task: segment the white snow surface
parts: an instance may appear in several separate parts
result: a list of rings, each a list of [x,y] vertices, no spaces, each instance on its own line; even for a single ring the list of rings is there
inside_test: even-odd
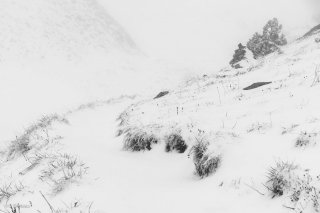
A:
[[[2,199],[3,209],[15,204],[25,205],[22,212],[51,212],[50,208],[41,194],[42,192],[54,210],[63,209],[69,212],[149,212],[289,212],[293,211],[282,206],[289,205],[286,196],[272,199],[270,193],[264,186],[268,169],[279,160],[293,162],[315,174],[320,172],[317,162],[319,147],[317,140],[309,146],[302,148],[295,147],[295,142],[301,132],[319,133],[319,84],[314,84],[315,70],[320,54],[319,44],[315,43],[314,36],[304,40],[297,41],[283,48],[282,53],[276,53],[258,61],[254,65],[237,70],[225,69],[216,74],[191,79],[170,92],[167,96],[158,99],[126,96],[106,101],[98,101],[82,105],[60,114],[68,123],[56,120],[50,125],[43,129],[36,130],[30,142],[33,148],[22,155],[18,153],[9,158],[8,149],[3,149],[1,169],[1,183],[18,187],[24,185],[21,190],[8,199]],[[188,151],[182,154],[164,152],[164,139],[168,134],[179,131],[190,148],[201,131],[210,142],[210,151],[220,153],[223,161],[216,173],[204,179],[200,179],[193,174],[194,168],[192,159],[188,158]],[[34,168],[28,169],[33,159],[41,154],[56,157],[62,154],[68,154],[76,158],[85,171],[81,178],[75,178],[63,185],[63,190],[57,192],[53,191],[55,183],[48,179],[38,179],[50,164],[50,158],[44,158]],[[151,151],[133,153],[123,150],[123,136],[115,138],[115,134],[119,129],[136,128],[153,135],[161,141]],[[247,86],[258,81],[270,81],[273,83],[251,90],[241,90]],[[119,127],[116,119],[120,114],[125,115],[125,124]],[[314,212],[305,201],[304,212]],[[31,200],[32,206],[28,206]]]

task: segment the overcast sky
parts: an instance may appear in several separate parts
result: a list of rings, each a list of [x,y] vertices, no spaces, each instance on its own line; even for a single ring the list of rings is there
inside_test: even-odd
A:
[[[119,22],[123,25],[143,51],[152,56],[180,60],[193,60],[197,61],[208,60],[212,60],[222,64],[229,60],[238,42],[246,42],[249,36],[257,31],[261,31],[264,24],[270,19],[277,16],[284,27],[284,31],[289,40],[293,40],[307,31],[317,23],[316,18],[320,19],[320,0],[133,0],[97,0],[103,3],[109,13]]]

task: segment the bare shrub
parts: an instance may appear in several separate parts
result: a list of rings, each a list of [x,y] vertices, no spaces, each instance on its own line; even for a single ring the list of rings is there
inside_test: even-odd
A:
[[[6,200],[8,200],[13,196],[24,189],[24,185],[21,182],[17,183],[10,182],[9,184],[7,183],[6,183],[1,186],[0,187],[0,202],[5,199]]]
[[[271,124],[269,123],[264,123],[266,122],[263,123],[258,122],[254,123],[248,128],[247,133],[257,132],[257,130],[260,134],[262,130],[263,131],[264,131],[271,127]]]
[[[221,156],[219,155],[215,155],[211,153],[208,153],[208,147],[209,143],[206,141],[197,139],[197,140],[196,144],[190,149],[189,157],[192,153],[193,157],[193,161],[195,166],[195,174],[201,178],[207,177],[213,173],[217,170],[221,163]]]
[[[158,139],[152,134],[148,134],[147,132],[137,129],[132,129],[126,133],[124,141],[124,149],[127,150],[136,152],[137,151],[144,151],[148,150],[149,152],[152,148],[152,145],[158,143]]]
[[[42,170],[40,177],[39,175],[40,180],[49,182],[49,183],[53,184],[53,192],[56,193],[63,191],[67,185],[75,181],[80,180],[83,176],[83,175],[87,173],[88,168],[84,163],[80,162],[74,157],[67,154],[63,154],[65,155],[59,155],[49,161],[49,162],[46,169]]]
[[[180,134],[176,133],[170,134],[172,135],[167,136],[165,140],[166,144],[165,148],[166,152],[170,152],[175,150],[176,151],[179,153],[184,153],[186,150],[188,146],[187,145]]]

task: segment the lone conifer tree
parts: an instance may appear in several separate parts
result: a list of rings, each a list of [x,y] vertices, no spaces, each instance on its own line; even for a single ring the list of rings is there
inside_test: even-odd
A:
[[[282,30],[282,26],[279,22],[277,18],[273,18],[272,20],[269,20],[263,29],[263,33],[261,36],[259,33],[255,33],[252,38],[248,41],[247,46],[248,49],[252,52],[255,59],[261,57],[265,56],[269,54],[278,50],[279,50],[279,46],[287,45],[287,41],[285,37],[281,32]]]

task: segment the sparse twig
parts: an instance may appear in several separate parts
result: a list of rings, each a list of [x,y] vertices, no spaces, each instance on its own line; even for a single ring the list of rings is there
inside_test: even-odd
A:
[[[295,210],[295,208],[284,205],[282,206],[284,207],[291,210]]]
[[[243,183],[247,186],[261,195],[264,196],[265,194],[261,192],[252,186],[246,183]]]
[[[49,202],[41,191],[39,191],[42,196],[48,205],[51,210],[52,213],[56,212],[55,211],[53,207]]]
[[[220,106],[221,104],[221,99],[220,92],[218,86],[217,87],[217,93],[218,91]]]
[[[319,76],[320,72],[320,66],[318,65],[317,65],[315,70],[315,74],[313,82],[311,86],[312,87],[316,85],[318,83],[320,83],[320,74]]]
[[[93,202],[91,202],[91,204],[89,206],[88,213],[91,213],[91,208],[93,204]]]

